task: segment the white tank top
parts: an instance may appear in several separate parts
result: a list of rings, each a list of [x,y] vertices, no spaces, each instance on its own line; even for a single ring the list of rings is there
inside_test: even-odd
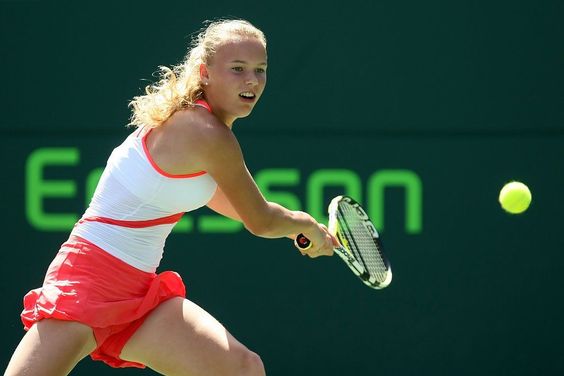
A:
[[[108,160],[91,202],[83,217],[75,226],[71,234],[85,239],[125,262],[141,270],[148,272],[155,272],[163,255],[165,240],[184,212],[189,212],[207,204],[215,192],[217,185],[211,176],[204,171],[186,175],[171,175],[160,169],[152,159],[146,144],[146,139],[150,131],[141,136],[141,130],[136,130],[121,145],[114,149]],[[205,102],[200,105],[210,109]]]

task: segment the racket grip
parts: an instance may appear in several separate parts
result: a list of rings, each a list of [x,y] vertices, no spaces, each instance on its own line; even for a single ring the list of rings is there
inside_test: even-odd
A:
[[[312,245],[311,241],[301,233],[299,234],[298,234],[294,242],[297,247],[302,250],[305,250],[309,249]]]

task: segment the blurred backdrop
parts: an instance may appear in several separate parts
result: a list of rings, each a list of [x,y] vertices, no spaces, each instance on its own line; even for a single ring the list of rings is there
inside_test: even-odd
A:
[[[176,64],[183,58],[192,33],[203,27],[202,21],[222,17],[246,18],[264,31],[268,39],[269,67],[267,89],[252,115],[234,124],[249,167],[266,196],[291,208],[309,211],[321,220],[331,196],[345,192],[364,204],[379,227],[394,268],[394,282],[385,291],[372,291],[361,284],[336,257],[313,260],[302,258],[289,241],[254,238],[235,222],[226,221],[204,209],[186,216],[168,240],[161,270],[174,269],[184,277],[190,298],[218,318],[234,335],[262,356],[269,375],[560,375],[564,373],[562,278],[564,263],[562,229],[564,173],[564,3],[560,1],[379,1],[177,2],[68,2],[0,0],[0,129],[4,175],[2,187],[4,242],[0,288],[3,298],[0,365],[3,369],[23,333],[19,316],[23,294],[41,284],[46,267],[85,208],[108,155],[128,133],[128,101],[152,81],[158,66]],[[522,215],[506,215],[496,201],[502,184],[514,179],[527,183],[533,194],[532,206]],[[86,358],[72,374],[80,375],[151,375],[151,370],[115,370]]]

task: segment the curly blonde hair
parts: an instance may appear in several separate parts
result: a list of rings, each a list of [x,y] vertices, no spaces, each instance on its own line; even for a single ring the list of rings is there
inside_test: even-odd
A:
[[[203,86],[200,77],[200,65],[210,63],[218,47],[224,42],[239,38],[256,38],[266,47],[266,39],[263,32],[246,20],[236,19],[229,20],[225,19],[211,22],[193,38],[189,49],[182,63],[171,68],[160,66],[158,72],[159,79],[156,83],[146,86],[144,95],[135,96],[128,105],[133,108],[129,125],[136,127],[146,126],[152,128],[160,126],[176,111],[192,106],[197,99],[204,99]]]

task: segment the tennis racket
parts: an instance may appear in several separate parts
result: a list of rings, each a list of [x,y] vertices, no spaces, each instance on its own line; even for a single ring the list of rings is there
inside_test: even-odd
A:
[[[368,286],[375,289],[382,289],[388,286],[393,278],[390,264],[383,251],[377,230],[360,204],[348,196],[337,196],[331,202],[328,209],[329,219],[328,228],[331,233],[335,235],[342,245],[333,249],[336,253],[352,271],[356,275]],[[305,251],[312,246],[312,242],[300,233],[295,240],[296,246]]]

